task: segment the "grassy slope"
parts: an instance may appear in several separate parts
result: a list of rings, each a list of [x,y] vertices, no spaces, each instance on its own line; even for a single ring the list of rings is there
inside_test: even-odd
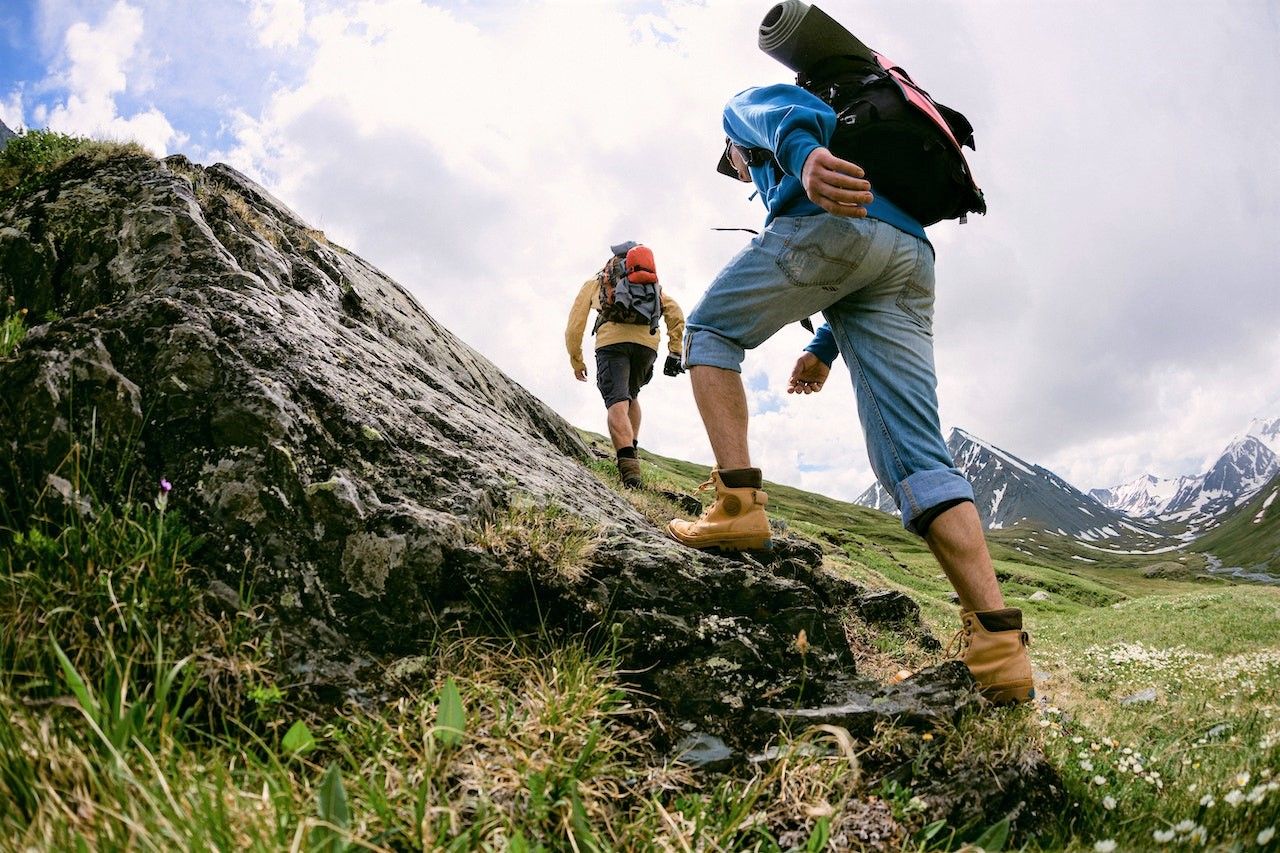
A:
[[[139,484],[135,495],[85,491],[97,511],[91,521],[55,501],[28,510],[0,505],[0,641],[0,849],[392,849],[515,850],[612,849],[739,850],[822,849],[823,821],[846,801],[880,793],[909,830],[921,825],[909,791],[866,788],[841,754],[791,751],[742,778],[701,780],[650,751],[644,719],[609,655],[534,637],[481,640],[443,631],[387,671],[404,692],[381,707],[300,707],[262,616],[270,603],[247,600],[207,610],[206,579],[185,561],[192,543],[163,496]],[[1153,832],[1255,850],[1280,811],[1274,776],[1280,765],[1280,590],[1145,577],[1147,558],[1112,558],[1008,530],[992,542],[1009,597],[1026,610],[1047,703],[1032,709],[995,709],[939,736],[942,750],[987,753],[1042,743],[1069,785],[1071,807],[1030,842],[1031,849],[1093,849],[1095,841],[1117,839],[1121,850],[1153,848]],[[955,608],[932,557],[889,516],[771,483],[772,506],[793,531],[824,543],[829,567],[873,585],[901,588],[920,602],[926,618],[944,639],[955,624]],[[590,535],[550,509],[529,506],[474,532],[481,548],[517,541],[572,563],[590,544]],[[0,194],[20,191],[88,143],[37,135],[0,163]],[[866,673],[932,662],[936,657],[887,636],[856,636]],[[691,491],[706,474],[701,467],[645,454],[650,482]],[[648,492],[628,495],[650,519],[660,523],[675,511],[669,500]],[[3,360],[21,341],[22,319],[7,312]],[[1156,690],[1151,703],[1122,704],[1121,699],[1149,686]],[[97,481],[128,482],[125,472],[99,472]],[[608,462],[592,466],[605,481],[615,480]],[[934,848],[954,837],[945,828],[933,837]],[[1037,589],[1051,593],[1044,603],[1025,600]],[[93,156],[112,156],[113,148],[94,144]]]
[[[1046,828],[1038,848],[1091,849],[1095,841],[1118,840],[1119,849],[1151,849],[1159,844],[1156,833],[1172,832],[1173,842],[1199,842],[1201,832],[1211,847],[1241,842],[1250,850],[1280,812],[1280,588],[1236,585],[1203,578],[1171,579],[1145,576],[1144,570],[1156,563],[1180,562],[1193,572],[1204,564],[1200,555],[1114,556],[1063,539],[1014,529],[992,536],[991,549],[1008,603],[1023,608],[1033,641],[1032,653],[1042,699],[1037,713],[1046,748],[1068,784],[1073,803],[1060,825]],[[930,553],[890,515],[782,486],[766,483],[771,509],[797,531],[831,544],[828,565],[870,585],[900,588],[917,600],[936,633],[947,638],[955,627],[957,607],[949,599],[950,588]],[[643,452],[653,482],[688,489],[706,476],[704,467]],[[1152,687],[1154,701],[1122,701]],[[1029,600],[1040,589],[1050,594],[1046,601]],[[602,448],[600,437],[584,434]]]
[[[1209,552],[1220,558],[1227,567],[1236,567],[1280,573],[1280,477],[1266,486],[1254,500],[1232,512],[1219,526],[1205,535],[1193,545],[1197,551]]]

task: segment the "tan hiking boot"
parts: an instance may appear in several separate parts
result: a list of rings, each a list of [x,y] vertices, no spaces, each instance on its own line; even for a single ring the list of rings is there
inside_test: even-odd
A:
[[[622,484],[625,488],[636,489],[643,488],[643,479],[641,469],[641,461],[637,458],[617,458],[617,465]]]
[[[769,547],[771,533],[766,513],[767,495],[758,485],[731,488],[725,485],[721,477],[721,472],[712,470],[709,481],[699,486],[699,492],[714,487],[717,497],[697,521],[692,522],[676,519],[669,522],[667,529],[671,536],[683,544],[698,549],[717,548],[728,550],[755,550]],[[754,472],[755,483],[760,483],[758,469],[741,469]]]
[[[1014,607],[1001,610],[979,611],[962,611],[961,615],[963,626],[952,641],[961,640],[960,657],[970,670],[983,696],[996,703],[1016,703],[1029,701],[1034,695],[1032,670],[1026,650],[1030,639],[1022,627],[1022,612]]]

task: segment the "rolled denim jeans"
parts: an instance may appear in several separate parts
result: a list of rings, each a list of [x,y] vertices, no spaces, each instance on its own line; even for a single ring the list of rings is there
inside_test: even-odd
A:
[[[740,372],[746,350],[759,346],[782,327],[821,312],[831,326],[840,353],[849,368],[870,461],[879,483],[896,499],[905,528],[914,531],[913,521],[933,506],[957,499],[973,500],[972,486],[955,467],[942,435],[938,414],[932,331],[934,295],[934,255],[928,243],[877,219],[837,217],[826,213],[800,217],[778,217],[720,272],[686,320],[685,366],[707,365]]]

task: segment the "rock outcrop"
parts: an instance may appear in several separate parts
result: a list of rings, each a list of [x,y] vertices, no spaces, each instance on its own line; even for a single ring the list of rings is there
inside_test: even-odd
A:
[[[403,289],[356,256],[332,244],[254,182],[227,166],[197,167],[181,157],[120,156],[100,163],[73,159],[34,192],[0,209],[0,295],[51,321],[33,328],[15,356],[0,362],[0,443],[12,462],[0,476],[0,499],[17,506],[45,487],[76,443],[94,443],[99,459],[121,458],[142,473],[136,483],[171,481],[173,503],[205,538],[200,557],[214,592],[228,593],[245,577],[286,633],[289,661],[300,682],[322,700],[377,690],[382,663],[415,654],[443,622],[569,632],[617,640],[636,676],[670,718],[741,748],[752,748],[784,719],[842,721],[862,730],[886,717],[926,724],[952,719],[975,701],[963,667],[887,689],[859,679],[845,632],[845,618],[919,622],[913,603],[900,594],[872,594],[821,569],[818,548],[790,539],[766,562],[701,555],[667,539],[584,465],[588,452],[571,426],[432,319]],[[521,533],[541,529],[553,547],[537,548]]]

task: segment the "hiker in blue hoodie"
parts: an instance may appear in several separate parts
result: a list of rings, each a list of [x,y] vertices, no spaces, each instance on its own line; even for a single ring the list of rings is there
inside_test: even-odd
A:
[[[722,118],[727,140],[721,169],[753,183],[767,210],[765,229],[720,272],[687,319],[684,352],[693,390],[717,463],[709,478],[717,497],[698,521],[672,520],[667,529],[676,540],[695,548],[748,549],[767,547],[770,537],[761,470],[752,466],[748,446],[748,408],[740,371],[746,350],[759,346],[784,326],[821,312],[827,320],[793,372],[789,390],[801,393],[819,391],[837,351],[851,370],[865,442],[878,480],[897,501],[905,528],[923,537],[960,596],[966,661],[986,696],[1001,701],[1026,701],[1033,685],[1020,612],[1004,606],[969,483],[954,466],[939,427],[933,352],[934,252],[920,223],[876,190],[859,166],[838,157],[828,149],[838,118],[830,105],[797,85],[775,85],[742,91],[727,104]]]

